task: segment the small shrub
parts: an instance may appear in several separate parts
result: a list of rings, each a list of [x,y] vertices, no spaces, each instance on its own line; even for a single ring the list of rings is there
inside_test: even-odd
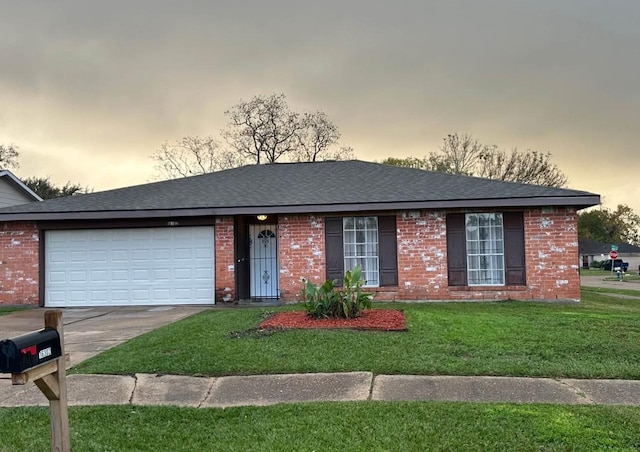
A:
[[[336,317],[333,312],[337,309],[338,301],[338,294],[334,287],[333,280],[327,280],[325,283],[319,286],[309,281],[304,282],[300,297],[303,301],[306,312],[315,318],[319,318]]]
[[[335,288],[333,280],[328,280],[323,284],[319,286],[309,281],[304,282],[301,294],[305,309],[309,315],[315,318],[354,318],[359,316],[362,310],[371,308],[371,301],[373,294],[364,292],[361,288],[365,281],[362,278],[361,268],[357,265],[354,269],[347,271],[344,277],[342,288]]]
[[[595,260],[591,262],[590,267],[593,268],[597,269],[601,269],[603,265],[603,261],[597,261]]]

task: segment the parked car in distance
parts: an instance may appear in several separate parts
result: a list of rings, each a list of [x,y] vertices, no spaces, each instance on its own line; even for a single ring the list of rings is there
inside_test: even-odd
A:
[[[614,271],[619,268],[624,272],[627,272],[629,266],[628,262],[623,262],[622,259],[616,259],[614,260],[613,261],[613,269]],[[611,259],[607,259],[603,264],[602,268],[606,271],[611,271],[612,269],[612,261]]]

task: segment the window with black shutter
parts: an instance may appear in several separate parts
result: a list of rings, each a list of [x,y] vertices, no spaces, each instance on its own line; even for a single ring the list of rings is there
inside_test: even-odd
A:
[[[345,271],[359,265],[363,271],[363,276],[369,286],[397,286],[398,281],[397,260],[397,245],[396,222],[395,216],[381,216],[377,217],[325,217],[326,274],[328,279],[342,281]]]
[[[449,286],[461,286],[526,285],[526,277],[524,242],[524,221],[522,212],[507,212],[503,213],[457,213],[447,215],[447,234],[448,276]]]

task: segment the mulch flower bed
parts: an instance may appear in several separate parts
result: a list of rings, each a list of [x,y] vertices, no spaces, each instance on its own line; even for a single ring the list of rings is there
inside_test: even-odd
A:
[[[259,328],[264,329],[349,329],[368,330],[391,331],[406,331],[406,323],[405,316],[403,311],[388,309],[373,309],[362,311],[359,317],[352,319],[336,319],[332,318],[324,319],[315,319],[307,314],[305,311],[290,311],[277,313],[265,320],[260,324]]]

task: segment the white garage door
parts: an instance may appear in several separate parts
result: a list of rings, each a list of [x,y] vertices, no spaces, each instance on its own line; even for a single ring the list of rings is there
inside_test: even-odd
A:
[[[174,228],[107,229],[47,231],[45,235],[45,306],[52,307],[83,306],[114,306],[188,304],[214,304],[214,240],[213,227],[181,227]]]

